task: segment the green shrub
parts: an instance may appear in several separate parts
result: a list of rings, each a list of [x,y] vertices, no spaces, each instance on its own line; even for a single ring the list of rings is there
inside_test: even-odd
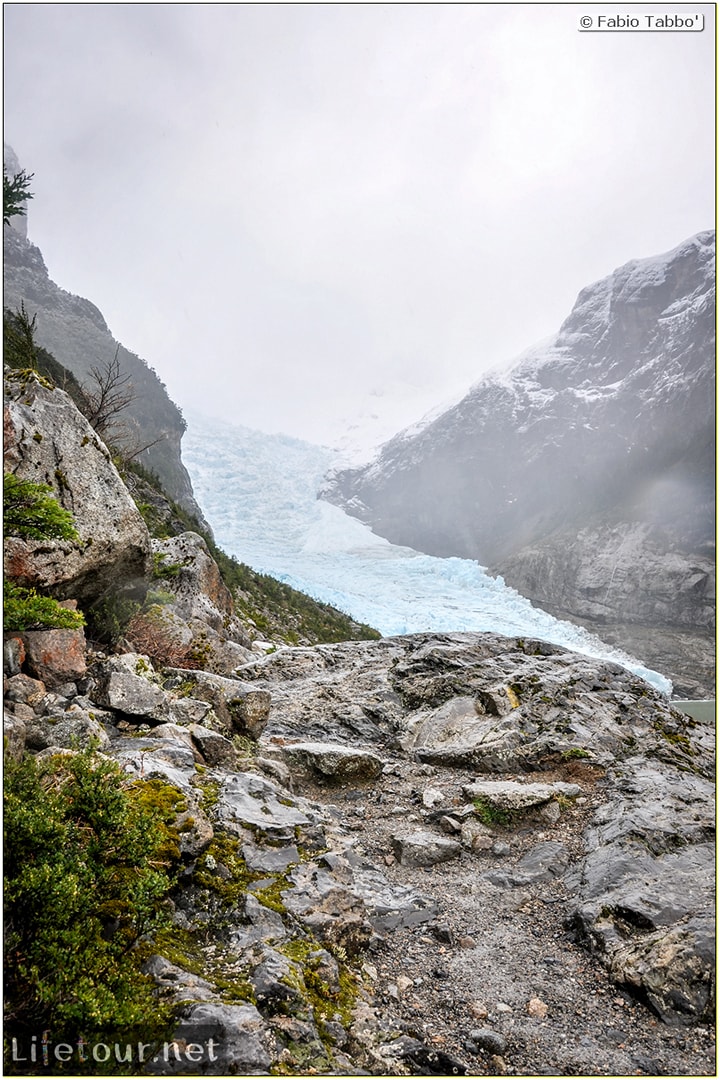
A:
[[[79,537],[73,523],[72,514],[61,506],[50,493],[52,489],[49,485],[41,484],[19,478],[10,472],[4,476],[4,501],[3,516],[5,535],[25,539],[56,539],[77,541]]]
[[[153,580],[170,579],[177,577],[183,569],[183,563],[167,563],[167,554],[160,552],[155,552],[152,556],[152,564],[153,562],[152,574]]]
[[[106,648],[112,648],[123,638],[132,619],[142,606],[140,602],[120,593],[110,593],[100,598],[87,608],[88,635],[91,640]]]
[[[22,587],[9,580],[4,580],[4,599],[3,626],[5,632],[20,632],[28,630],[63,629],[78,629],[85,624],[83,613],[62,607],[54,598],[40,595],[35,589]]]
[[[142,958],[148,954],[154,934],[169,922],[165,901],[172,884],[177,843],[166,798],[158,808],[144,784],[130,781],[115,764],[90,750],[70,756],[54,756],[39,763],[27,754],[18,762],[5,760],[5,820],[6,1036],[47,1029],[69,1042],[137,1030],[147,1039],[169,1020],[169,1009],[154,998],[152,981],[139,970]]]
[[[473,800],[476,815],[483,824],[489,827],[508,827],[512,825],[514,820],[518,816],[518,812],[500,808],[491,803],[488,799],[481,796]]]

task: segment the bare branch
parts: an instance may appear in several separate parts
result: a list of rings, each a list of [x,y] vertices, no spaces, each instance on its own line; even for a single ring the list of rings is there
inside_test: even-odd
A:
[[[135,394],[130,375],[122,372],[120,367],[118,346],[112,361],[108,361],[101,367],[93,366],[89,373],[94,385],[83,387],[88,405],[86,416],[98,435],[104,437],[116,427],[116,417],[134,401]]]

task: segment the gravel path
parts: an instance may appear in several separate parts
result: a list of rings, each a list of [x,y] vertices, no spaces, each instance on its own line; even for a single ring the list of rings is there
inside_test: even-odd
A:
[[[667,1026],[627,990],[611,983],[601,963],[577,942],[566,921],[568,895],[564,875],[520,886],[488,881],[487,874],[511,871],[521,857],[540,842],[560,842],[568,850],[570,870],[583,851],[582,834],[596,806],[604,801],[602,772],[580,762],[569,762],[561,773],[534,774],[532,780],[559,779],[581,784],[583,794],[566,807],[555,824],[526,814],[514,827],[493,827],[494,850],[475,852],[465,849],[459,858],[429,867],[399,866],[393,855],[392,836],[418,829],[430,829],[441,834],[438,811],[425,808],[422,794],[430,787],[444,793],[443,805],[457,808],[467,801],[460,788],[477,778],[471,773],[402,762],[369,788],[336,790],[317,787],[304,794],[337,807],[338,834],[359,853],[382,865],[390,881],[413,886],[436,901],[440,910],[434,922],[391,931],[368,957],[367,968],[376,991],[373,1005],[390,1042],[400,1034],[437,1050],[440,1058],[430,1066],[416,1058],[407,1071],[485,1075],[716,1075],[714,1034],[711,1028]]]

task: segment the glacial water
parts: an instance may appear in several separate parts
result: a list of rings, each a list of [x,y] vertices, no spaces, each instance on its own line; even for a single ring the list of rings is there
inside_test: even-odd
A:
[[[491,578],[477,562],[459,558],[438,558],[392,544],[338,508],[315,497],[324,476],[336,457],[332,450],[282,435],[270,435],[243,427],[225,424],[189,413],[182,455],[192,480],[195,493],[221,547],[245,563],[342,610],[386,635],[431,631],[485,631],[538,638],[593,657],[614,661],[639,675],[666,694],[672,690],[669,680],[579,627],[551,617],[503,583],[502,578]]]

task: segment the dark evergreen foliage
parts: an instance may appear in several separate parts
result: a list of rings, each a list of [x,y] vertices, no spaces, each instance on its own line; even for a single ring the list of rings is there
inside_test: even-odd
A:
[[[4,167],[3,174],[3,212],[4,226],[9,224],[12,217],[26,215],[25,203],[34,196],[28,189],[35,174],[27,174],[24,169],[17,173],[11,178]]]

